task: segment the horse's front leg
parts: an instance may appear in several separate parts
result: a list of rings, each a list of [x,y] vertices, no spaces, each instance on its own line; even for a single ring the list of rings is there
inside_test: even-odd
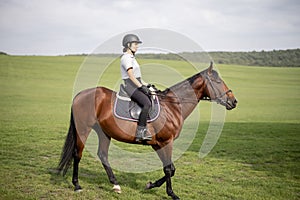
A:
[[[151,189],[157,187],[159,187],[166,182],[167,177],[165,176],[161,178],[153,183],[152,182],[148,182],[145,189]],[[172,178],[175,174],[175,170],[176,170],[174,165],[172,162],[171,166],[172,164],[171,169],[171,176]]]
[[[172,188],[171,177],[174,176],[175,172],[175,167],[173,163],[169,165],[168,165],[163,168],[165,174],[166,180],[166,191],[168,195],[172,197],[173,200],[179,200],[180,198],[174,193]]]
[[[159,157],[163,163],[163,169],[165,176],[158,180],[153,183],[149,182],[146,186],[146,189],[151,189],[155,187],[160,187],[165,181],[166,183],[166,191],[168,195],[172,197],[172,199],[176,199],[176,200],[180,199],[173,191],[172,187],[171,178],[172,177],[175,175],[175,167],[171,159],[172,153],[172,143],[169,143],[169,144],[161,148],[162,147],[153,146],[153,147],[156,151]]]
[[[149,182],[147,183],[145,189],[151,189],[156,187],[160,187],[164,182],[165,184],[166,178],[166,176],[165,176],[160,179],[154,182],[155,183]]]

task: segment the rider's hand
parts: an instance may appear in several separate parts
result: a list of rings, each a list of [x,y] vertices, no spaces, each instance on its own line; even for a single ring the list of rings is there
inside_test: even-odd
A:
[[[149,95],[150,95],[151,91],[150,90],[147,86],[143,85],[142,86],[138,88],[138,89],[144,93],[144,94]]]
[[[151,92],[155,92],[159,91],[154,84],[148,84],[147,86],[150,90]]]

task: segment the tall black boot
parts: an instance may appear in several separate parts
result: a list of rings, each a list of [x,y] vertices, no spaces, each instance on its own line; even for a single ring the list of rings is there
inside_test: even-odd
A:
[[[151,134],[147,134],[147,130],[146,126],[142,126],[138,125],[137,127],[136,134],[136,139],[137,143],[139,141],[148,141],[152,140],[152,138]]]

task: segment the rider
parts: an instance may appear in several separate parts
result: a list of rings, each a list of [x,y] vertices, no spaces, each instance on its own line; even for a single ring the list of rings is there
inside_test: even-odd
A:
[[[149,98],[150,91],[148,87],[142,82],[141,78],[141,74],[140,67],[138,63],[135,58],[135,54],[138,48],[138,45],[143,42],[134,34],[126,34],[123,39],[122,44],[124,48],[123,50],[123,54],[121,58],[121,74],[125,84],[125,89],[128,94],[132,100],[136,102],[142,109],[140,114],[137,128],[136,133],[136,141],[151,140],[152,136],[149,134],[147,134],[147,118],[149,111],[151,107],[151,102]]]

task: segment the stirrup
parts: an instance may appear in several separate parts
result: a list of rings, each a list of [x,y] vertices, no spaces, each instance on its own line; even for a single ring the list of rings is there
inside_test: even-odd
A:
[[[148,141],[152,140],[152,135],[147,135],[147,128],[144,126],[138,126],[136,132],[136,142],[141,141]]]

